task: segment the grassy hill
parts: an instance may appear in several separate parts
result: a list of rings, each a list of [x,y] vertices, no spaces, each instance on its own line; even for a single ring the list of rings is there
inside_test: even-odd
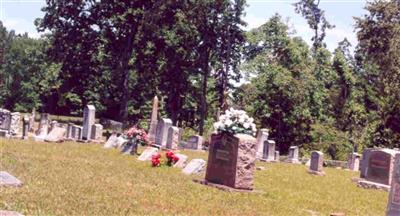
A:
[[[70,142],[62,143],[48,143],[28,141],[0,139],[0,169],[9,172],[24,182],[24,186],[20,188],[1,188],[0,199],[0,209],[18,211],[26,215],[328,215],[334,212],[342,212],[348,215],[384,215],[388,196],[387,192],[359,188],[350,180],[359,173],[329,168],[325,169],[326,177],[313,176],[307,173],[306,166],[281,163],[272,164],[259,162],[257,166],[264,166],[267,170],[257,170],[255,174],[255,193],[230,193],[192,182],[193,176],[184,176],[179,169],[166,167],[152,168],[149,162],[141,162],[130,156],[123,156],[116,150],[105,150],[98,144],[87,144]],[[206,153],[189,151],[182,151],[191,158],[207,158]]]

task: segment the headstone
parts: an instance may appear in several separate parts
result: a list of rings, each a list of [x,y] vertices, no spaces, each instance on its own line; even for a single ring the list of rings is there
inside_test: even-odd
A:
[[[73,140],[72,133],[72,129],[74,124],[72,123],[68,123],[68,125],[66,135],[66,139],[69,140]]]
[[[179,136],[179,128],[174,126],[170,126],[172,127],[169,127],[168,132],[166,144],[166,148],[168,149],[172,149],[174,150],[178,149],[179,141],[180,143]]]
[[[100,124],[95,124],[92,126],[91,135],[91,139],[93,140],[100,141],[102,140],[103,130],[103,126]]]
[[[8,135],[9,134],[11,123],[11,112],[8,110],[4,109],[0,109],[0,129],[1,131],[5,131]]]
[[[172,121],[170,119],[166,119],[162,118],[164,119],[159,120],[157,125],[156,136],[156,142],[155,140],[156,145],[163,147],[166,147],[168,132],[169,127],[173,126],[172,125]]]
[[[189,175],[193,174],[197,174],[201,172],[204,168],[206,163],[206,161],[202,159],[193,159],[188,163],[182,171],[185,174]]]
[[[71,132],[71,139],[74,140],[82,140],[82,131],[83,127],[76,125],[72,125]]]
[[[187,155],[181,154],[175,154],[179,159],[174,165],[174,167],[179,168],[184,168],[186,164],[188,157]]]
[[[117,139],[117,143],[116,141],[117,145],[117,148],[121,148],[124,144],[128,142],[127,138],[126,140],[121,134]]]
[[[138,158],[138,160],[143,161],[147,161],[151,160],[151,156],[155,153],[158,152],[158,149],[153,147],[147,147]]]
[[[359,171],[360,157],[361,156],[357,153],[350,153],[348,157],[348,169],[352,170],[353,171]]]
[[[109,138],[106,143],[105,143],[103,147],[106,148],[114,148],[118,146],[118,138],[116,134],[117,133],[113,133]]]
[[[299,150],[298,146],[291,146],[289,149],[289,153],[288,157],[287,162],[292,163],[299,163]]]
[[[39,127],[36,133],[36,135],[41,136],[46,136],[48,134],[49,124],[48,126],[49,120],[49,114],[47,113],[42,113],[41,116],[39,124]]]
[[[19,112],[14,112],[12,113],[11,114],[10,134],[12,135],[15,135],[19,133],[20,129],[21,116]]]
[[[323,153],[319,151],[312,151],[311,155],[311,159],[309,171],[312,174],[321,175],[325,175],[323,171]]]
[[[395,156],[394,168],[393,168],[391,176],[392,176],[391,185],[388,202],[386,215],[389,216],[399,216],[400,214],[400,153]]]
[[[31,114],[29,118],[29,123],[30,129],[29,127],[29,132],[34,132],[34,128],[36,113],[37,112],[33,109]]]
[[[275,151],[275,156],[274,160],[277,162],[281,161],[280,160],[280,152],[279,151]]]
[[[51,121],[50,126],[50,131],[54,129],[54,128],[58,126],[58,122],[54,120],[55,121]]]
[[[264,128],[262,129],[260,129],[257,134],[257,158],[263,158],[264,154],[264,142],[268,140],[268,135],[269,137],[268,130],[269,129]]]
[[[83,118],[83,122],[82,139],[85,140],[89,140],[91,137],[92,124],[93,126],[95,123],[95,107],[92,105],[87,105],[84,109]]]
[[[18,179],[12,175],[5,171],[0,171],[0,187],[18,187],[22,186],[22,182]]]
[[[248,190],[253,190],[253,181],[255,168],[256,152],[256,139],[249,135],[243,134],[231,135],[220,133],[220,134],[211,134],[211,142],[209,151],[208,162],[205,180],[211,183],[222,185],[237,189]]]
[[[271,140],[265,140],[264,143],[263,159],[267,161],[275,161],[275,141]]]
[[[67,129],[56,126],[55,126],[46,137],[45,140],[45,141],[52,142],[58,142],[63,141],[65,137],[66,130]]]
[[[28,116],[24,116],[23,121],[23,130],[22,139],[28,139],[29,126],[30,120],[29,122],[29,118]]]
[[[189,137],[187,142],[186,143],[185,148],[197,150],[201,150],[203,147],[203,142],[204,144],[203,137],[199,135],[194,135]]]
[[[395,155],[399,153],[400,152],[390,149],[378,149],[380,150],[371,151],[369,155],[369,159],[365,175],[365,180],[372,182],[386,185],[390,186],[392,177],[391,176],[393,168],[394,158]]]
[[[156,136],[158,120],[158,98],[156,95],[153,100],[153,103],[151,116],[149,128],[149,134],[148,132],[149,137],[149,141],[152,143],[155,143],[156,141]]]

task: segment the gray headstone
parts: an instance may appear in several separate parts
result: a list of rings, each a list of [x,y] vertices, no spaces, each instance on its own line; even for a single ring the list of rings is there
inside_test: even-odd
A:
[[[391,182],[391,176],[393,168],[394,156],[400,152],[390,149],[378,149],[378,150],[370,152],[369,159],[367,166],[365,178],[365,180],[377,183],[388,185],[390,186]]]
[[[22,139],[28,139],[29,126],[30,120],[29,122],[29,117],[27,116],[26,115],[23,119],[23,130]]]
[[[0,186],[9,187],[18,187],[22,186],[23,182],[18,179],[7,172],[5,171],[0,171]]]
[[[289,148],[289,152],[287,162],[292,163],[299,163],[299,150],[298,146],[292,146]]]
[[[101,141],[102,139],[103,130],[103,126],[100,124],[94,124],[92,127],[91,135],[91,139],[94,140]]]
[[[118,146],[118,138],[116,134],[114,134],[116,133],[112,134],[104,145],[103,147],[106,148],[114,148]]]
[[[265,140],[264,142],[264,146],[263,159],[265,159],[267,161],[274,161],[275,159],[275,141],[271,140]]]
[[[350,153],[348,157],[348,169],[352,170],[353,171],[359,171],[360,157],[361,156],[357,153]]]
[[[179,128],[174,126],[170,126],[172,127],[169,127],[168,132],[166,144],[166,148],[168,149],[172,149],[174,150],[178,149],[178,146],[180,142],[179,137]]]
[[[66,132],[66,129],[64,128],[59,127],[55,126],[46,137],[45,140],[45,141],[52,142],[59,142],[64,140]]]
[[[77,125],[73,125],[71,129],[72,130],[71,133],[71,139],[76,140],[82,140],[82,127]]]
[[[200,173],[204,168],[206,163],[206,161],[202,159],[194,159],[190,161],[182,171],[183,173],[188,175]]]
[[[82,139],[85,140],[89,140],[91,137],[92,124],[93,126],[95,123],[95,107],[92,105],[87,105],[84,109],[83,118],[83,122]]]
[[[262,129],[260,129],[257,134],[257,158],[263,158],[264,154],[264,144],[268,139],[269,134],[268,133],[268,129],[264,128]]]
[[[311,154],[310,171],[311,169],[311,171],[322,172],[323,164],[323,153],[319,151],[313,151]]]
[[[149,128],[149,140],[151,143],[155,143],[156,138],[156,134],[158,121],[158,99],[156,95],[153,100],[153,103],[151,116]]]
[[[204,147],[203,146],[204,141],[202,136],[198,135],[193,135],[195,136],[190,136],[187,141],[185,147],[186,148],[191,149],[200,150]]]
[[[11,118],[10,129],[10,133],[11,135],[15,135],[19,133],[20,131],[21,114],[18,112],[14,112],[12,113],[11,114]]]
[[[0,109],[0,130],[8,131],[7,132],[8,134],[10,129],[11,123],[11,112],[8,110],[4,109]]]
[[[386,215],[389,216],[399,216],[400,214],[400,153],[395,156],[394,168],[392,171],[392,175],[391,185],[388,202]]]
[[[147,147],[138,158],[138,160],[142,161],[146,161],[151,160],[151,156],[155,153],[158,152],[158,149],[153,147]]]
[[[42,137],[47,135],[49,130],[49,114],[47,113],[42,113],[41,116],[39,124],[39,127],[36,133],[36,135],[40,136]]]
[[[156,142],[155,140],[156,145],[163,147],[166,147],[168,132],[169,127],[173,126],[172,125],[172,121],[170,119],[166,119],[162,118],[164,119],[159,120],[157,125],[156,138]]]

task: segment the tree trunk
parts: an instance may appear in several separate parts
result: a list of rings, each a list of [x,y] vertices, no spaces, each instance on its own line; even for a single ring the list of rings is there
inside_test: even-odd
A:
[[[202,62],[203,70],[202,89],[201,99],[200,110],[200,117],[199,130],[199,134],[202,135],[204,134],[204,124],[206,116],[207,110],[207,90],[209,71],[209,61],[208,52],[204,52],[207,53],[204,55],[203,64]]]

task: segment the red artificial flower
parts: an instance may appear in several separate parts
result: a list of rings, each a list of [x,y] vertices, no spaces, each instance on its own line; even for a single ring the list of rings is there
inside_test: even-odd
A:
[[[153,167],[160,166],[160,162],[161,163],[159,159],[158,158],[154,158],[151,160],[152,164]]]
[[[174,152],[172,151],[167,151],[166,156],[169,160],[170,159],[174,157]]]
[[[179,157],[174,155],[172,159],[175,164],[178,160],[179,162]]]
[[[160,159],[161,158],[161,154],[157,152],[155,153],[154,154],[153,152],[152,159]]]

